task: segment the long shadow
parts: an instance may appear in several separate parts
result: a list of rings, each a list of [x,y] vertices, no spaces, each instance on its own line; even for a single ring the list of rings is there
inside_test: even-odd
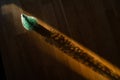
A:
[[[38,17],[38,18],[42,18],[41,11],[40,13],[41,9],[41,6],[37,6],[40,4],[45,4],[43,5],[51,3],[52,0],[19,0],[21,1],[15,0],[4,0],[0,2],[0,6],[11,4],[14,4],[20,7],[27,12],[32,14]],[[22,4],[21,5],[21,3],[22,3]]]
[[[53,0],[35,0],[37,1],[33,0],[19,0],[21,1],[17,0],[3,0],[1,1],[0,2],[0,17],[3,18],[3,15],[1,13],[1,7],[5,5],[14,4],[20,7],[27,12],[32,14],[40,18],[42,17],[40,14],[40,12],[36,13],[38,11],[40,11],[40,5],[39,7],[34,4],[40,4],[38,3],[42,4],[46,4],[51,2]],[[79,80],[85,80],[83,77],[72,71],[65,66],[61,63],[58,62],[54,60],[56,63],[60,63],[58,64],[63,67],[62,69],[66,70],[64,72],[67,74],[63,75],[61,73],[61,77],[64,76],[62,77],[66,78],[70,80],[74,80],[72,79],[75,78]],[[3,65],[2,61],[3,63],[1,56],[1,52],[0,54],[0,72],[1,70],[0,76],[0,80],[6,80],[7,75],[6,77],[5,75],[5,73]],[[37,73],[35,74],[32,75],[34,76],[39,75]],[[41,73],[44,77],[46,74],[42,73]],[[54,77],[54,74],[57,74],[55,73],[51,74],[48,75],[53,75]],[[52,69],[48,69],[48,73],[50,70]],[[53,71],[52,71],[50,72],[55,72]],[[56,80],[58,78],[54,79]],[[20,4],[23,3],[25,4]],[[30,6],[31,4],[31,8]],[[2,21],[1,19],[0,21]],[[47,76],[49,77],[51,76]],[[58,80],[60,80],[59,78]]]

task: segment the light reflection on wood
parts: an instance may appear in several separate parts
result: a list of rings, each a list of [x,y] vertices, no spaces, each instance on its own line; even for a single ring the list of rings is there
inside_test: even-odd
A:
[[[31,36],[35,36],[37,37],[32,40],[36,41],[37,44],[35,44],[39,47],[46,47],[42,49],[44,50],[42,51],[44,51],[48,54],[52,56],[62,63],[63,63],[69,67],[74,71],[81,75],[82,75],[88,79],[93,80],[97,80],[95,79],[100,80],[110,80],[105,77],[95,72],[88,67],[78,62],[69,56],[66,55],[58,49],[56,47],[52,46],[44,41],[44,39],[42,38],[37,34],[33,32],[31,32],[35,34],[31,34]],[[112,67],[114,66],[108,63],[108,62],[103,59],[99,57],[93,52],[90,51],[82,46],[78,45],[79,44],[70,39],[72,42],[85,51],[89,53],[88,54],[92,55],[94,58],[106,65],[114,71],[114,72],[119,73],[119,71],[116,67]],[[21,24],[19,27],[17,26],[16,25],[17,29],[16,27],[17,31],[15,31],[20,33],[16,34],[17,33],[13,34],[11,35],[17,35],[15,36],[22,35],[24,34],[21,34],[27,32],[22,28]],[[10,12],[10,14],[15,15],[16,15],[17,18],[14,18],[14,22],[16,20],[20,21],[18,17],[19,16],[17,13],[17,15],[9,11],[6,11],[6,13]],[[39,20],[40,24],[42,24],[42,25],[47,27],[48,25],[45,23]],[[45,48],[49,48],[50,51],[49,52],[45,50],[47,49]],[[11,6],[9,4],[6,8],[6,10],[8,10],[7,8]],[[13,6],[16,7],[17,9],[21,9],[15,5]],[[40,43],[38,39],[41,38],[40,40],[42,41]],[[43,43],[40,45],[38,44]],[[32,43],[30,42],[28,42],[28,43]],[[54,52],[51,51],[54,50]],[[15,25],[17,24],[16,22]],[[20,32],[18,31],[21,30]],[[8,15],[7,13],[6,15]],[[27,39],[26,41],[27,43]],[[21,29],[18,29],[19,28]]]

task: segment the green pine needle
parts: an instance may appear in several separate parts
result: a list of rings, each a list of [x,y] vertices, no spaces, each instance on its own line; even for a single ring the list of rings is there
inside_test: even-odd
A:
[[[33,27],[37,25],[37,19],[34,17],[23,14],[21,14],[21,20],[23,25],[26,30],[33,30],[35,28]]]

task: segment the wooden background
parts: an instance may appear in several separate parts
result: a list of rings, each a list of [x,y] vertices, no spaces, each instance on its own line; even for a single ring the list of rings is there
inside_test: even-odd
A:
[[[77,74],[61,63],[54,58],[44,53],[55,53],[55,51],[52,47],[46,46],[45,46],[44,42],[41,37],[40,37],[33,32],[27,32],[22,26],[20,19],[20,14],[24,12],[26,12],[44,21],[53,26],[60,31],[92,50],[113,64],[120,68],[120,14],[120,6],[119,8],[120,1],[118,0],[1,0],[0,3],[0,49],[2,53],[2,58],[5,70],[5,74],[8,80],[34,80],[32,79],[41,80],[55,80],[53,79],[62,80],[84,80],[81,76]]]

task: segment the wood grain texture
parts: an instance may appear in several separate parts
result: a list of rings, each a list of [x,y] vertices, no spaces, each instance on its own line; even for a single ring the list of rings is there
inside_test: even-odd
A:
[[[22,26],[21,23],[20,18],[20,14],[25,11],[26,12],[31,14],[36,17],[41,19],[47,23],[53,26],[65,34],[77,41],[81,43],[92,50],[98,53],[98,54],[106,59],[111,62],[111,63],[120,67],[119,57],[120,55],[120,50],[119,52],[120,46],[120,34],[119,30],[120,20],[119,0],[2,0],[0,3],[1,8],[0,17],[0,28],[1,26],[0,33],[0,47],[2,51],[2,56],[4,64],[6,75],[8,80],[34,80],[32,79],[40,80],[44,79],[46,80],[50,79],[51,80],[57,79],[58,80],[67,80],[65,79],[74,80],[84,80],[81,76],[77,74],[61,63],[52,57],[48,55],[46,51],[45,50],[49,51],[50,53],[54,52],[55,54],[55,49],[45,46],[42,42],[42,38],[37,36],[34,32],[26,32]]]

